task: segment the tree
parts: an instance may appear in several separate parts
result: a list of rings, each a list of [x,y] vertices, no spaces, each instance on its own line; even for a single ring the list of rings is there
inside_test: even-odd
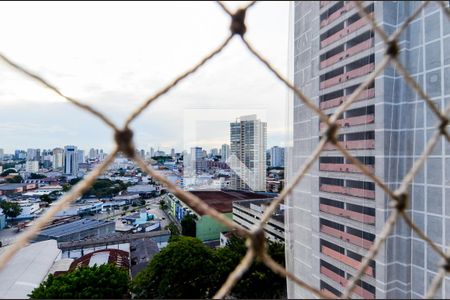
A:
[[[169,241],[171,241],[172,237],[177,236],[181,235],[180,234],[180,232],[178,228],[174,222],[172,222],[168,225],[167,225],[165,229],[168,229],[171,233],[171,237],[170,235]]]
[[[238,298],[286,298],[286,279],[274,273],[263,263],[259,261],[255,261],[247,272],[236,285],[231,292],[232,296]],[[246,253],[247,249],[244,240],[232,235],[226,247],[216,250],[216,265],[218,270],[216,277],[218,288],[226,280],[227,276],[235,267]],[[268,253],[275,261],[284,266],[285,264],[285,253],[284,244],[267,241]]]
[[[9,183],[20,183],[24,180],[23,179],[20,175],[16,175],[18,176],[14,176],[13,178],[9,178],[5,180]]]
[[[28,295],[32,299],[113,299],[122,298],[120,299],[130,298],[128,289],[129,281],[129,277],[128,272],[124,269],[111,264],[105,264],[99,266],[95,265],[92,267],[82,267],[78,268],[73,271],[57,276],[50,274],[48,278],[43,282]]]
[[[31,173],[29,178],[32,179],[41,179],[46,178],[48,177],[42,174]]]
[[[165,210],[169,207],[168,206],[164,200],[160,200],[159,204],[161,205],[159,206],[161,210]]]
[[[2,177],[7,176],[12,173],[17,173],[17,171],[15,169],[11,168],[7,169],[5,168],[7,167],[3,167],[7,170],[4,170],[0,175]]]
[[[0,207],[5,215],[10,218],[14,218],[20,215],[22,211],[22,209],[19,204],[15,203],[16,202],[0,201]]]
[[[48,202],[46,203],[51,203],[53,200],[51,198],[48,194],[43,194],[45,195],[42,195],[39,197],[41,201]]]
[[[215,291],[212,289],[213,285],[213,276],[210,275],[214,272],[214,254],[213,250],[204,245],[201,241],[195,238],[178,236],[173,238],[171,242],[159,253],[154,256],[147,268],[140,272],[131,283],[131,291],[136,294],[136,298],[186,298],[197,299],[211,297]]]
[[[71,189],[71,185],[69,184],[64,184],[62,187],[62,191],[65,192],[67,192]]]
[[[196,237],[196,224],[195,220],[193,216],[189,214],[188,214],[184,216],[185,217],[181,220],[182,234],[183,236],[187,236]]]

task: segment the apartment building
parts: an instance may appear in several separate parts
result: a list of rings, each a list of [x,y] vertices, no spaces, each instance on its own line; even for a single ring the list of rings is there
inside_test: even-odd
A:
[[[371,179],[366,177],[331,144],[327,144],[310,171],[289,198],[286,225],[287,268],[307,283],[320,289],[331,296],[339,296],[351,277],[355,275],[362,259],[383,227],[389,215],[389,198]],[[368,21],[360,16],[352,1],[305,1],[292,3],[293,82],[328,115],[332,114],[371,73],[384,56],[385,48],[383,41],[373,31]],[[424,102],[406,83],[394,67],[389,66],[377,77],[337,121],[341,126],[338,139],[347,150],[393,189],[397,187],[414,162],[419,158],[436,127],[438,120]],[[439,256],[403,222],[399,221],[386,243],[359,281],[352,298],[423,298],[440,264]],[[437,3],[430,3],[400,37],[400,60],[440,109],[450,104],[450,23]],[[436,243],[443,248],[450,243],[450,205],[444,201],[450,194],[450,145],[441,139],[409,188],[411,202],[408,211],[417,225]],[[288,158],[288,174],[298,169],[318,144],[325,127],[316,115],[296,98],[291,112],[293,119],[293,141],[292,156]],[[363,6],[387,34],[394,32],[421,3],[413,1],[364,1]],[[288,280],[288,298],[316,297]],[[436,297],[450,298],[450,278],[446,277]]]

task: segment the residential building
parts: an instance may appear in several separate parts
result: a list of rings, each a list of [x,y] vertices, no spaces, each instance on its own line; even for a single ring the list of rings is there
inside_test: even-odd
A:
[[[275,146],[270,149],[270,166],[273,167],[284,167],[284,148],[276,146]]]
[[[286,225],[287,269],[310,285],[318,288],[332,296],[339,296],[350,278],[357,273],[360,263],[387,221],[390,210],[390,197],[370,179],[364,175],[331,144],[326,144],[324,150],[289,198]],[[292,3],[293,15],[292,65],[293,81],[298,88],[328,115],[333,114],[384,58],[385,46],[379,35],[375,34],[369,21],[359,15],[354,3],[349,1],[328,1],[302,2]],[[438,120],[426,104],[405,82],[401,75],[390,65],[369,85],[338,119],[340,126],[338,140],[347,150],[392,189],[396,188],[423,151],[427,142],[437,129]],[[440,259],[433,249],[400,220],[356,286],[354,297],[371,298],[423,298],[439,268]],[[414,78],[440,109],[450,104],[450,23],[438,3],[430,2],[399,38],[399,59]],[[432,151],[429,157],[410,185],[408,193],[411,199],[407,212],[430,239],[443,249],[450,241],[448,230],[450,226],[449,210],[445,208],[445,195],[449,195],[449,182],[450,160],[444,157],[450,153],[442,140]],[[295,97],[291,112],[293,119],[293,148],[289,163],[288,181],[318,145],[326,126],[320,122],[318,116]],[[364,1],[363,6],[386,33],[393,33],[422,3],[418,1]],[[288,298],[313,298],[312,294],[288,280]],[[450,278],[446,278],[435,297],[450,298]]]
[[[64,150],[61,148],[54,148],[53,151],[53,159],[52,166],[53,164],[53,169],[58,170],[63,168],[64,162]]]
[[[33,149],[29,148],[28,150],[27,148],[26,160],[35,160],[39,161],[40,157],[40,149]]]
[[[2,161],[4,156],[4,149],[0,148],[0,161]]]
[[[218,154],[218,149],[216,148],[214,148],[210,150],[210,157],[214,157],[218,155],[219,153]]]
[[[25,171],[31,173],[37,173],[39,170],[39,161],[33,160],[31,161],[26,161],[25,167]]]
[[[76,146],[65,146],[64,151],[64,173],[68,175],[71,175],[76,176],[78,172],[78,154],[77,150],[78,150]]]
[[[250,230],[258,227],[261,217],[265,210],[273,200],[273,197],[268,199],[258,199],[235,201],[234,200],[232,209],[233,221],[234,222]],[[264,229],[266,237],[271,241],[284,243],[285,238],[284,221],[284,205],[282,205],[272,214]]]
[[[221,147],[221,160],[222,162],[226,162],[228,160],[230,153],[230,146],[227,144],[223,144]]]
[[[203,152],[202,147],[192,147],[191,150],[190,154],[189,169],[190,169],[197,174],[202,170],[203,154]]]
[[[231,179],[231,189],[243,190],[265,191],[266,187],[265,181],[266,171],[266,155],[267,133],[267,123],[257,119],[256,115],[238,117],[235,122],[230,123],[230,153],[237,161],[231,162],[231,166],[234,172]]]
[[[77,162],[78,164],[86,162],[85,161],[85,154],[84,150],[77,150]]]
[[[172,147],[170,156],[173,158],[175,158],[175,149],[173,148]]]
[[[208,241],[219,240],[221,232],[225,232],[229,230],[225,225],[208,215],[200,215],[195,212],[173,194],[169,193],[170,194],[165,194],[164,199],[169,207],[169,213],[173,215],[177,220],[181,221],[188,214],[196,216],[196,237],[203,241]],[[249,199],[259,199],[268,198],[271,196],[244,191],[226,190],[228,191],[190,191],[211,207],[212,207],[224,215],[231,220],[233,216],[233,202],[235,201]]]
[[[154,153],[154,151],[155,153],[154,148],[151,147],[150,150],[150,158],[154,157],[155,156]]]

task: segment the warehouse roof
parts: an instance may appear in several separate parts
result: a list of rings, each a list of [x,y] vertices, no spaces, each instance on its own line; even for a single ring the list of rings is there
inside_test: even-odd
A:
[[[104,226],[110,223],[113,224],[115,223],[112,221],[105,221],[89,219],[81,219],[76,221],[52,227],[41,231],[40,235],[43,236],[59,237],[79,232]]]

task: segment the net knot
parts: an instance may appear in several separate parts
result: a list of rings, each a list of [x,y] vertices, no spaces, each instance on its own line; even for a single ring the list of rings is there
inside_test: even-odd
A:
[[[396,40],[390,40],[387,45],[386,54],[393,58],[397,57],[399,53],[399,48]]]
[[[266,243],[264,231],[262,228],[257,228],[259,229],[254,230],[251,235],[251,240],[250,245],[253,249],[257,257],[263,257],[266,251]]]
[[[408,196],[407,192],[396,192],[398,191],[394,192],[393,206],[399,211],[401,212],[405,210],[407,207],[408,200]]]
[[[232,20],[231,22],[230,29],[233,35],[236,34],[242,36],[244,35],[246,31],[245,20],[246,10],[244,9],[239,9],[231,16]]]
[[[132,143],[133,133],[129,128],[124,128],[126,129],[116,131],[115,134],[115,140],[119,150],[129,157],[133,158],[135,154],[135,151]]]

